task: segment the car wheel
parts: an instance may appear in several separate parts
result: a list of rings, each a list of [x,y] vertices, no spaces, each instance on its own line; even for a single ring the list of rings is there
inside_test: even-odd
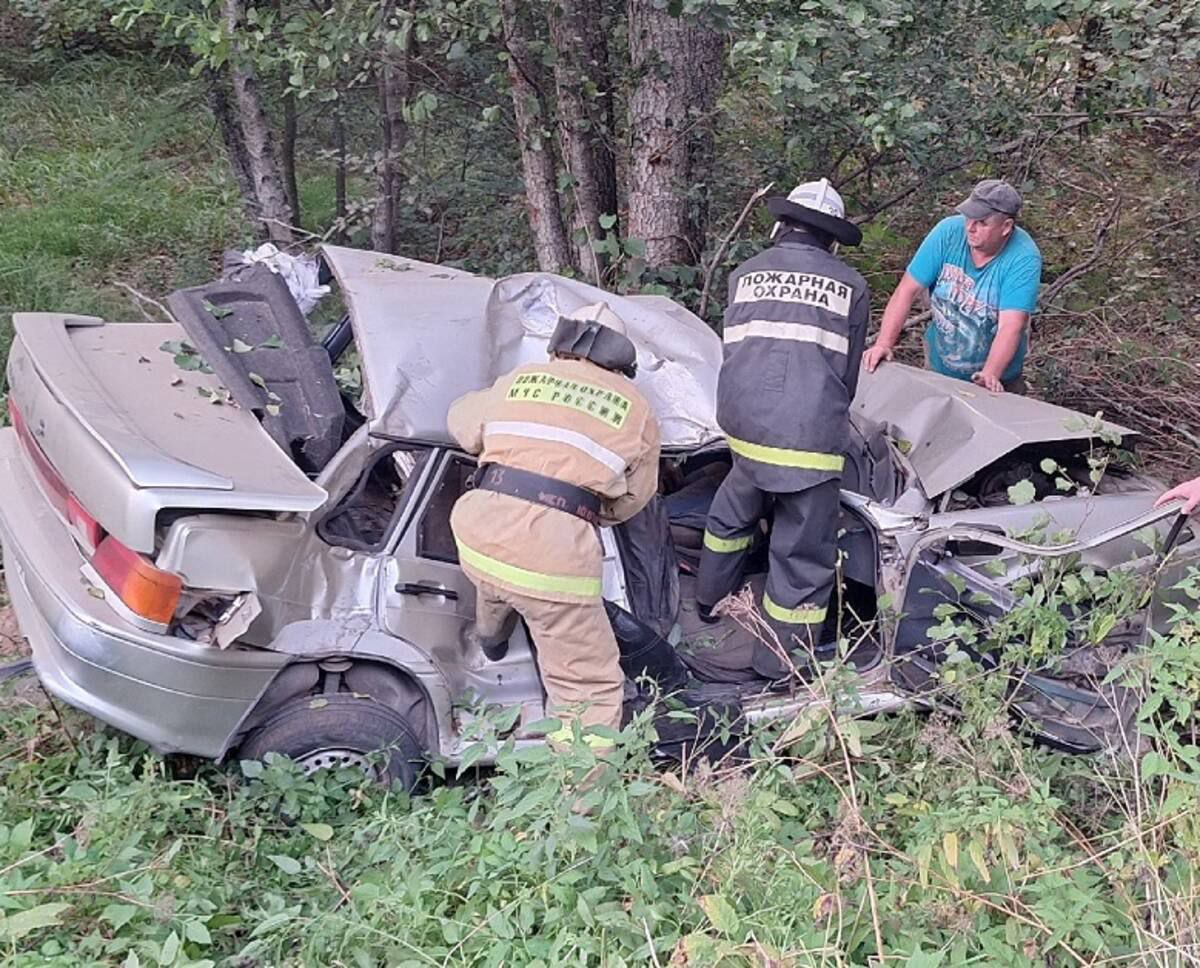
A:
[[[416,786],[426,758],[414,731],[405,718],[394,710],[371,699],[343,693],[293,698],[251,732],[238,750],[238,759],[259,760],[271,752],[287,756],[299,765],[307,776],[321,769],[354,768],[388,786],[398,782],[408,791]]]

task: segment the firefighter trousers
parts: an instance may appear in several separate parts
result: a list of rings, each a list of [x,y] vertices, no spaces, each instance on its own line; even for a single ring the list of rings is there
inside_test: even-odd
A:
[[[772,504],[775,512],[769,541],[769,562],[762,609],[773,632],[791,656],[790,664],[803,669],[820,640],[836,578],[836,534],[841,480],[830,479],[795,492],[773,493],[760,490],[750,479],[737,458],[715,496],[709,511],[697,583],[697,603],[710,608],[739,587],[760,520]],[[779,679],[790,671],[789,665],[770,643],[759,641],[754,649],[753,666],[758,675]]]
[[[487,646],[508,640],[518,615],[525,620],[536,648],[538,665],[549,702],[547,713],[561,720],[562,730],[550,736],[552,741],[570,739],[576,720],[583,727],[598,725],[618,730],[621,724],[625,678],[619,664],[619,648],[601,598],[586,604],[547,601],[476,581],[476,633]],[[588,742],[597,746],[609,745],[595,736]]]

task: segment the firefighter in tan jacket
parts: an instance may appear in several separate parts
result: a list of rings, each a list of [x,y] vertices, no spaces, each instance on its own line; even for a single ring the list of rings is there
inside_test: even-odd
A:
[[[465,451],[480,456],[474,487],[461,497],[450,516],[462,567],[477,588],[477,618],[473,635],[490,659],[502,657],[518,613],[529,625],[551,711],[563,726],[550,740],[565,740],[573,734],[573,723],[620,728],[624,689],[618,647],[601,599],[602,551],[598,527],[619,524],[639,512],[657,491],[660,432],[648,401],[633,387],[637,353],[622,320],[602,302],[561,317],[549,343],[549,361],[521,366],[486,389],[468,394],[454,402],[448,414],[449,430]]]

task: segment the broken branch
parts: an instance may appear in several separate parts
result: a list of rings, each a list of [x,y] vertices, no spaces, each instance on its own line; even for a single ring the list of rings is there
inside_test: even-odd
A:
[[[128,284],[118,280],[114,280],[114,284],[128,291],[138,302],[139,307],[148,321],[154,321],[153,317],[146,312],[143,303],[149,304],[157,308],[165,316],[167,321],[172,323],[176,322],[175,318],[167,308],[160,302],[140,292]]]
[[[703,318],[706,310],[712,280],[716,270],[728,246],[738,231],[756,202],[766,194],[774,186],[772,182],[754,191],[730,230],[722,240],[712,259],[706,272],[698,310],[698,315]]]
[[[1119,215],[1123,202],[1123,196],[1118,195],[1106,216],[1096,229],[1092,251],[1087,259],[1062,273],[1046,289],[1039,301],[1040,305],[1049,305],[1062,290],[1092,269],[1101,258],[1108,233]]]

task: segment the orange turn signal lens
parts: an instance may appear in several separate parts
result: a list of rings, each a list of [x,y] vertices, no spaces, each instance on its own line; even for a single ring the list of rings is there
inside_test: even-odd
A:
[[[131,611],[144,618],[162,625],[169,624],[175,613],[181,594],[183,583],[179,576],[156,568],[146,557],[128,548],[109,535],[99,543],[91,563],[97,574]]]

